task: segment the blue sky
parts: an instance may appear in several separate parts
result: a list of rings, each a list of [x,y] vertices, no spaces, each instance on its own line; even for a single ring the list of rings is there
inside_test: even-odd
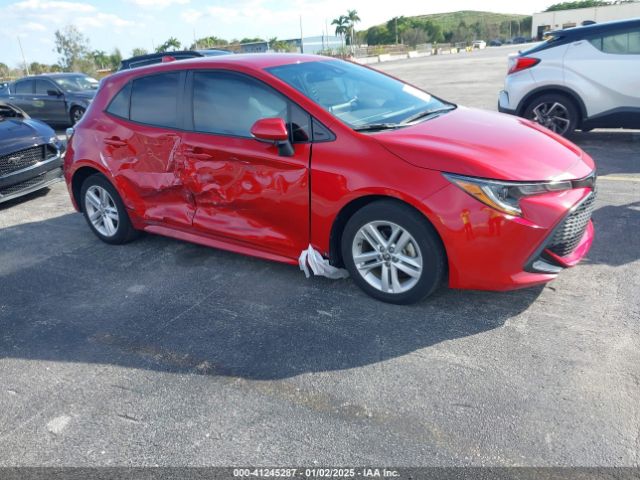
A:
[[[63,0],[0,0],[0,18],[4,26],[0,31],[0,61],[13,67],[22,62],[17,39],[19,34],[27,62],[55,63],[57,55],[54,51],[54,31],[68,24],[75,24],[89,39],[91,48],[110,52],[116,47],[120,48],[124,56],[128,56],[133,48],[140,47],[150,50],[173,35],[184,43],[192,43],[194,37],[213,35],[227,39],[251,36],[289,38],[299,36],[299,20],[301,16],[304,36],[321,35],[328,21],[346,12],[347,8],[356,9],[362,21],[357,28],[364,29],[393,17],[461,10],[484,10],[497,12],[530,14],[544,9],[555,0],[488,0],[481,2],[474,0],[423,1],[417,0],[295,0],[238,0],[232,1],[210,0],[97,0],[85,1]]]

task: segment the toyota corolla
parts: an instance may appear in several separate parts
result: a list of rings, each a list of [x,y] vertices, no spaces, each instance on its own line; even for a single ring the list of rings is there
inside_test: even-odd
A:
[[[108,76],[70,139],[65,160],[65,176],[72,200],[98,238],[112,244],[125,243],[144,231],[295,265],[309,254],[330,272],[345,268],[359,287],[377,299],[395,303],[411,303],[424,298],[445,282],[452,288],[504,290],[546,283],[587,255],[593,236],[591,216],[595,198],[595,171],[592,159],[571,142],[530,121],[506,115],[462,107],[433,96],[420,89],[369,68],[320,56],[259,54],[173,61]]]

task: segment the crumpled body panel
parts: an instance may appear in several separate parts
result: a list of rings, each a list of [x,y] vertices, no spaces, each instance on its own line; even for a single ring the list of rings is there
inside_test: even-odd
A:
[[[292,258],[297,258],[300,252],[308,243],[309,221],[309,168],[310,148],[309,144],[298,144],[292,157],[279,156],[277,147],[248,138],[228,137],[206,134],[189,133],[185,135],[178,176],[185,187],[194,197],[197,208],[192,225],[204,234],[214,232],[218,236],[242,243],[250,243],[260,248]]]

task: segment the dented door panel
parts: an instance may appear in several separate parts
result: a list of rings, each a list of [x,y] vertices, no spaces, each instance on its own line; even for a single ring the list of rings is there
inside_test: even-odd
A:
[[[133,125],[129,122],[126,128],[113,128],[103,139],[103,153],[110,170],[115,173],[116,181],[120,187],[126,190],[126,197],[138,216],[144,221],[150,223],[165,223],[176,226],[190,226],[196,209],[193,197],[185,187],[179,174],[181,158],[180,156],[181,134],[164,129],[142,125]]]
[[[294,157],[279,156],[277,147],[248,138],[232,137],[211,134],[185,133],[179,175],[181,181],[193,197],[197,208],[193,221],[193,227],[202,233],[221,237],[291,258],[297,258],[302,250],[309,244],[309,164],[311,149],[310,144],[296,144]]]

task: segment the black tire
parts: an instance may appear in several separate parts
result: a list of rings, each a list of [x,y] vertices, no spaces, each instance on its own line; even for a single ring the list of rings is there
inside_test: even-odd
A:
[[[349,220],[344,229],[341,240],[341,251],[344,264],[354,281],[364,292],[377,299],[385,302],[397,304],[409,304],[417,302],[430,295],[441,285],[446,273],[446,255],[440,238],[429,221],[409,206],[393,200],[380,200],[371,203],[357,211]],[[353,256],[354,243],[359,241],[356,237],[361,228],[371,222],[389,222],[400,227],[412,236],[419,249],[422,261],[422,268],[417,281],[409,290],[399,293],[386,292],[373,286],[365,279],[356,266]],[[381,270],[379,278],[383,275]]]
[[[85,109],[81,107],[73,107],[70,112],[70,119],[72,127],[74,125],[81,119],[85,112]]]
[[[524,112],[523,117],[534,121],[565,137],[571,135],[578,126],[579,118],[579,112],[573,100],[566,95],[558,93],[551,93],[538,96],[531,100]],[[545,106],[548,111],[557,104],[551,115],[545,115]],[[558,118],[564,118],[568,123],[556,119]]]
[[[112,184],[101,174],[95,174],[88,177],[82,184],[80,199],[83,214],[87,223],[96,236],[106,243],[113,244],[125,244],[135,239],[140,234],[133,227],[123,202],[120,196]],[[118,218],[114,233],[110,235],[106,235],[98,230],[89,217],[89,209],[92,207],[87,208],[87,192],[94,187],[99,187],[107,191],[117,212]]]

